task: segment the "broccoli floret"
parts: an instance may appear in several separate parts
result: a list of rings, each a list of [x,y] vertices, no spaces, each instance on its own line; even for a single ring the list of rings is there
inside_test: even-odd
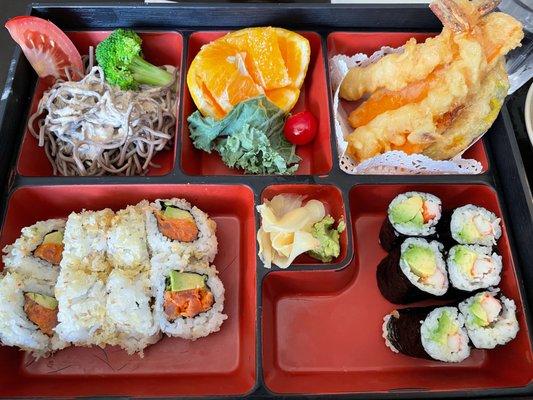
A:
[[[116,85],[125,90],[138,88],[139,84],[146,84],[154,86],[164,86],[171,83],[173,78],[172,74],[163,69],[153,65],[142,58],[141,49],[142,40],[134,31],[125,29],[117,29],[110,34],[105,40],[98,44],[96,51],[96,58],[98,63],[102,68],[104,72],[106,80],[110,83]]]

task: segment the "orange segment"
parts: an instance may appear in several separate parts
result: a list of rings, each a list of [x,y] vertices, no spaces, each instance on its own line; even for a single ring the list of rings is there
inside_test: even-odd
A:
[[[223,118],[226,113],[218,104],[209,91],[205,85],[201,80],[197,80],[197,77],[193,74],[188,74],[187,79],[187,83],[191,96],[197,107],[203,115],[209,115],[217,119]]]
[[[253,81],[245,65],[244,60],[247,55],[241,53],[233,47],[221,41],[215,41],[211,45],[203,47],[193,61],[191,65],[191,72],[194,71],[197,80],[201,81],[218,104],[226,113],[232,109],[235,101],[239,101],[244,98],[253,97],[263,93],[263,89]]]
[[[289,77],[294,87],[301,87],[305,78],[310,59],[310,45],[308,40],[302,40],[302,36],[286,29],[278,28],[274,28],[276,31],[278,39],[278,45],[288,71]]]
[[[286,66],[278,45],[278,39],[276,32],[273,28],[250,28],[230,33],[222,39],[239,50],[247,54],[246,60],[246,64],[255,81],[267,90],[279,88],[286,86],[291,83]]]
[[[219,105],[215,99],[211,94],[204,83],[201,81],[201,91],[199,97],[205,101],[204,106],[207,109],[211,110],[211,115],[213,115],[217,118],[223,118],[226,113]],[[200,106],[197,108],[201,109]]]
[[[187,83],[192,97],[197,107],[204,116],[211,116],[218,119],[222,118],[242,101],[265,94],[279,107],[286,111],[290,111],[298,99],[310,58],[310,43],[302,36],[284,29],[267,27],[269,28],[249,28],[231,33],[203,46],[191,63],[187,76]]]
[[[298,100],[300,92],[300,89],[293,88],[287,87],[289,88],[283,88],[266,91],[266,95],[269,100],[283,110],[289,112],[294,106]]]

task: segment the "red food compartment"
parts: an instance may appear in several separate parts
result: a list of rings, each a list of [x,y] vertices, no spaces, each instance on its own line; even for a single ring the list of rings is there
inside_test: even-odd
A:
[[[533,354],[523,304],[505,226],[497,247],[503,258],[502,291],[516,302],[520,330],[516,338],[505,346],[490,350],[473,350],[471,356],[462,363],[452,364],[413,358],[392,352],[385,346],[381,330],[384,316],[396,307],[381,296],[376,283],[376,267],[386,253],[378,243],[379,229],[385,217],[388,204],[397,194],[412,190],[430,192],[440,197],[446,210],[470,203],[485,207],[502,217],[495,190],[485,185],[468,185],[429,184],[425,185],[357,185],[350,191],[350,207],[355,255],[352,263],[342,271],[314,271],[272,272],[265,278],[263,286],[263,361],[265,385],[274,393],[302,393],[317,394],[350,392],[441,391],[465,391],[474,394],[477,390],[528,386],[533,377]],[[418,305],[433,304],[427,301]]]
[[[147,348],[142,359],[136,355],[129,356],[118,347],[98,348],[71,347],[58,352],[50,358],[36,360],[15,348],[0,346],[0,397],[27,396],[61,397],[66,396],[143,396],[244,395],[254,388],[256,380],[256,291],[254,197],[251,189],[242,185],[168,185],[80,185],[75,188],[64,186],[23,187],[15,191],[10,199],[0,242],[2,247],[13,242],[18,236],[21,228],[39,220],[68,216],[69,212],[109,207],[116,210],[144,199],[179,197],[185,198],[209,214],[216,221],[219,252],[214,263],[217,267],[225,287],[225,312],[228,316],[220,331],[195,341],[164,337],[160,342]]]
[[[359,53],[363,53],[369,56],[380,49],[384,46],[388,46],[393,48],[400,47],[408,40],[413,37],[420,43],[429,37],[435,36],[437,34],[405,32],[335,32],[328,35],[327,41],[328,53],[328,60],[332,57],[338,54],[344,54],[350,56]],[[480,140],[466,150],[462,157],[466,159],[475,159],[481,163],[483,172],[487,171],[489,167],[488,157],[482,140]],[[355,108],[355,102],[351,102],[344,100],[340,100],[340,107],[350,112]]]
[[[310,111],[318,120],[318,129],[317,136],[309,145],[297,146],[297,154],[302,159],[296,175],[327,175],[332,167],[332,163],[330,118],[325,67],[320,35],[314,32],[297,32],[309,40],[311,49],[310,61],[306,77],[301,89],[298,101],[291,113],[295,113],[306,110]],[[186,84],[184,88],[182,123],[181,167],[187,175],[243,175],[242,170],[233,169],[228,167],[223,163],[219,154],[214,151],[210,154],[195,148],[191,140],[187,121],[187,117],[197,110]],[[187,69],[201,47],[219,38],[228,33],[227,31],[200,31],[192,34],[189,39],[189,43],[187,63]]]
[[[336,225],[341,218],[346,222],[346,214],[341,191],[335,186],[330,185],[304,184],[284,184],[282,185],[272,185],[265,188],[262,194],[262,201],[270,200],[275,196],[281,194],[292,194],[305,196],[304,203],[309,200],[313,199],[318,200],[324,203],[326,211],[326,215],[329,214],[335,219]],[[340,245],[341,247],[339,256],[330,263],[324,263],[311,257],[306,254],[302,254],[295,259],[292,265],[331,265],[340,263],[346,259],[348,243],[347,234],[347,229],[340,234]]]
[[[182,71],[182,61],[183,39],[181,34],[177,32],[137,32],[143,41],[142,48],[143,54],[146,59],[155,65],[173,65]],[[52,176],[53,170],[43,148],[38,146],[38,140],[26,129],[23,139],[17,163],[17,170],[20,175],[33,177]],[[176,122],[175,135],[171,149],[161,151],[154,156],[152,162],[160,166],[159,168],[150,167],[147,176],[160,176],[168,174],[173,170],[175,162],[178,122]],[[109,35],[111,31],[88,31],[86,32],[65,32],[75,45],[82,56],[87,55],[90,45],[94,47]],[[36,111],[43,94],[50,86],[44,79],[38,79],[32,101],[28,118]],[[178,109],[176,109],[176,115],[178,120]]]

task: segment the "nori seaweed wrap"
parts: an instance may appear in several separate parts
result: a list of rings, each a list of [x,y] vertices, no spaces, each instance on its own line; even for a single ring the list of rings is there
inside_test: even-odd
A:
[[[433,359],[425,350],[422,344],[420,328],[421,328],[421,321],[424,321],[428,315],[435,307],[430,305],[427,307],[413,307],[396,310],[393,311],[384,318],[383,331],[383,336],[386,342],[387,347],[391,348],[394,352],[398,352],[410,356],[420,358]]]

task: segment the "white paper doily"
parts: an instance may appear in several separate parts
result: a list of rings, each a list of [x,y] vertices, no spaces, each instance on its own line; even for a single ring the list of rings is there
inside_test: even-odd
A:
[[[414,154],[408,155],[401,151],[390,151],[356,164],[353,159],[346,155],[347,143],[345,137],[353,131],[348,122],[348,114],[340,107],[339,90],[342,81],[350,68],[357,66],[366,66],[386,54],[404,51],[402,48],[395,49],[388,47],[384,47],[369,57],[361,53],[352,56],[336,55],[330,59],[330,74],[334,91],[334,103],[335,132],[337,143],[340,168],[348,174],[478,174],[482,172],[482,166],[477,160],[469,159],[464,159],[459,155],[450,160],[434,160],[421,154]]]

